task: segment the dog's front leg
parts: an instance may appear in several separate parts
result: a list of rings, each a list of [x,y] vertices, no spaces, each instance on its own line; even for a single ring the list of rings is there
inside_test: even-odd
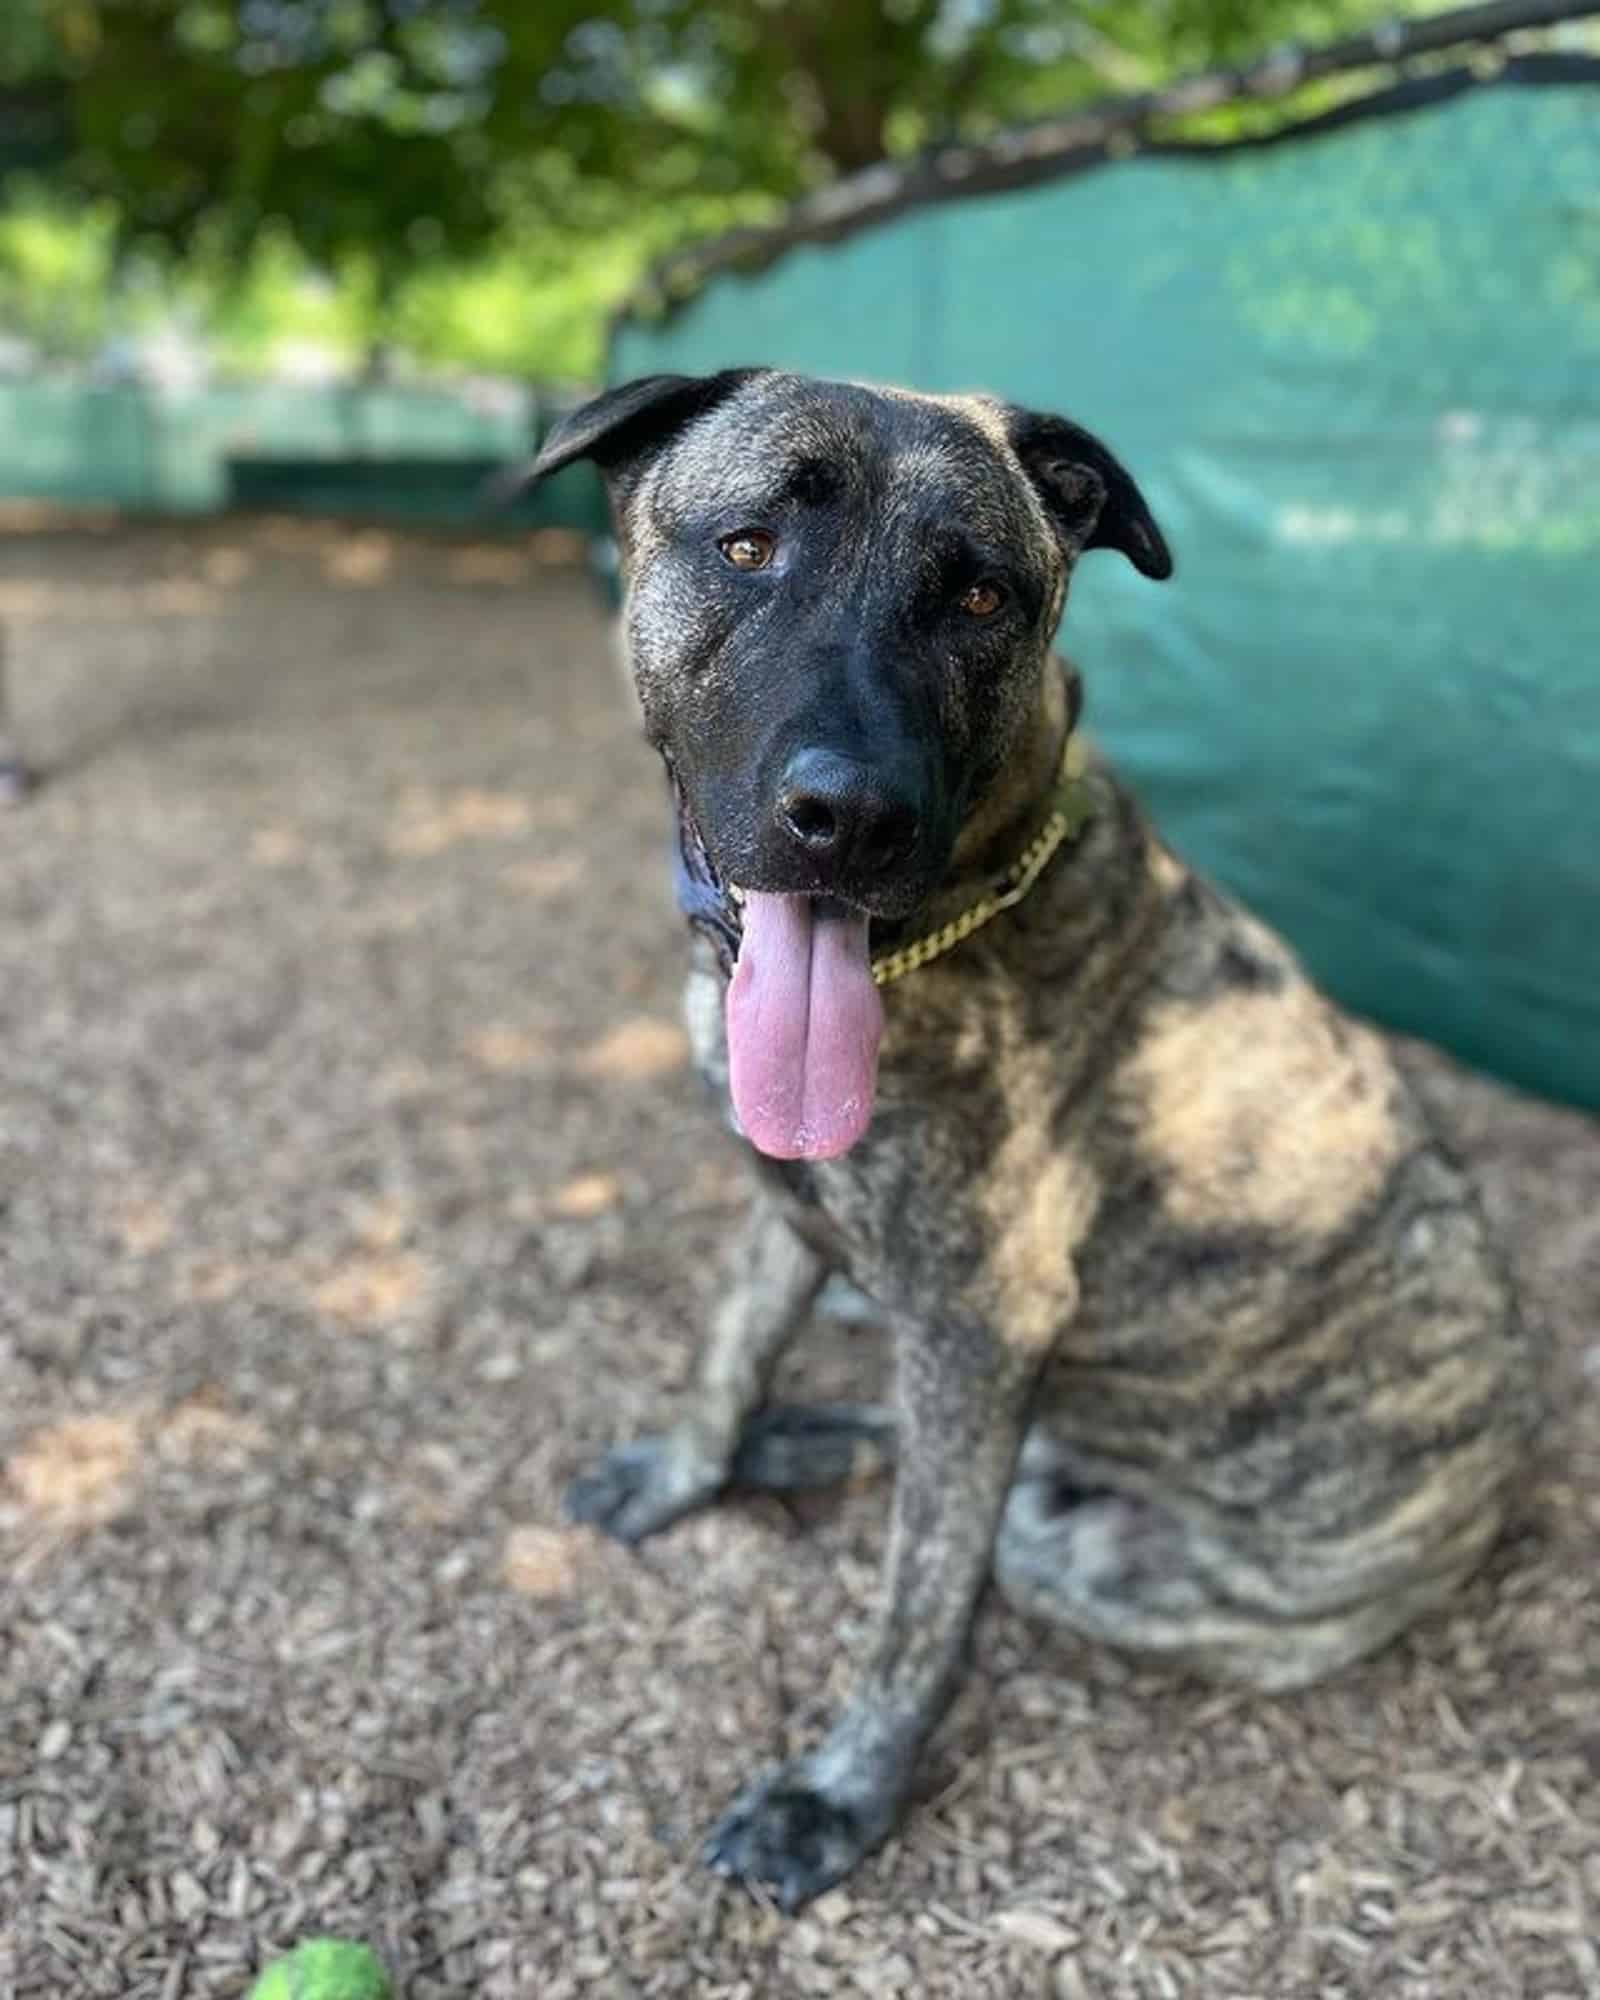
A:
[[[626,1543],[636,1543],[713,1498],[727,1484],[742,1429],[764,1400],[772,1370],[784,1346],[814,1300],[829,1272],[825,1260],[798,1236],[768,1197],[759,1194],[727,1261],[727,1279],[701,1359],[693,1404],[683,1421],[670,1432],[614,1448],[568,1489],[567,1506],[571,1517],[597,1526]]]
[[[738,1797],[707,1842],[706,1861],[719,1872],[765,1886],[791,1911],[841,1878],[889,1833],[911,1783],[916,1757],[956,1691],[971,1619],[990,1567],[994,1541],[1017,1459],[1030,1394],[1041,1356],[1012,1349],[979,1327],[951,1324],[900,1331],[897,1348],[900,1455],[880,1629],[853,1695],[832,1730],[814,1751],[761,1776]]]

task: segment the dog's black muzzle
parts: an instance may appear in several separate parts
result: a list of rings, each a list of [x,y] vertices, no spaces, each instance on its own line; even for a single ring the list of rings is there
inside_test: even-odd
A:
[[[921,838],[925,804],[914,774],[814,745],[801,748],[790,757],[781,774],[772,808],[773,838],[796,849],[819,890],[846,897],[884,879],[913,858]]]

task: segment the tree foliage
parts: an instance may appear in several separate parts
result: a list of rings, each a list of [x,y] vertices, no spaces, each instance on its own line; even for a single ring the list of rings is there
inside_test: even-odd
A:
[[[1109,93],[1152,86],[1183,70],[1244,58],[1285,37],[1321,38],[1375,15],[1383,0],[0,0],[0,166],[48,167],[52,188],[96,205],[124,249],[155,246],[213,270],[243,271],[286,246],[371,298],[374,323],[393,319],[409,342],[444,319],[459,350],[491,350],[443,274],[475,271],[486,311],[552,327],[549,283],[565,284],[581,315],[624,287],[647,255],[730,220],[754,218],[839,174]]]
[[[1151,84],[1184,67],[1239,57],[1284,34],[1324,34],[1376,10],[1370,0],[822,0],[8,0],[0,30],[0,82],[55,93],[73,183],[116,200],[130,228],[187,247],[209,232],[242,251],[263,228],[286,225],[311,256],[331,260],[356,247],[390,267],[474,251],[531,209],[579,228],[597,200],[666,203],[692,196],[787,195],[885,157],[1117,89]]]

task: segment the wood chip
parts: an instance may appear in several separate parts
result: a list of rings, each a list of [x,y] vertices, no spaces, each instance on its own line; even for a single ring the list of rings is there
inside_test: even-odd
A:
[[[579,1552],[583,1539],[580,1532],[521,1525],[507,1533],[501,1570],[507,1584],[520,1594],[540,1600],[567,1598],[575,1593],[579,1579]]]
[[[1081,1933],[1040,1909],[1016,1908],[998,1913],[991,1921],[992,1928],[1006,1939],[1047,1955],[1056,1955],[1073,1949],[1081,1942]]]
[[[641,1017],[626,1022],[584,1050],[577,1060],[577,1069],[585,1076],[632,1081],[652,1079],[682,1068],[688,1057],[687,1037],[679,1026],[660,1019]]]

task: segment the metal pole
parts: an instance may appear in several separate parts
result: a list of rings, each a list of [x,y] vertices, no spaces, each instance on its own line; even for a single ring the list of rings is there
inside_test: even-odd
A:
[[[32,787],[34,780],[11,733],[9,698],[7,636],[4,626],[0,624],[0,808],[20,804]]]

